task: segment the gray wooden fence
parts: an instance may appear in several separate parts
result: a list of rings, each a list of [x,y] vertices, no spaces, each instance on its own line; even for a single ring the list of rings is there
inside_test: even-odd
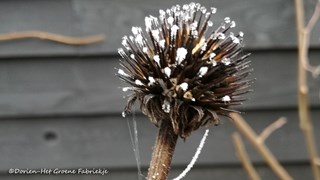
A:
[[[46,180],[59,179],[98,179],[113,179],[118,180],[137,179],[137,168],[128,130],[127,120],[121,117],[121,112],[125,104],[124,95],[119,88],[123,85],[115,76],[114,67],[118,66],[118,56],[116,51],[120,44],[122,35],[129,34],[131,26],[143,26],[145,16],[151,14],[158,15],[158,9],[186,2],[181,0],[144,1],[140,0],[133,1],[125,0],[112,1],[96,0],[58,0],[54,1],[44,0],[1,0],[0,5],[0,33],[29,30],[38,30],[72,36],[83,36],[101,33],[106,34],[106,40],[98,44],[83,46],[70,46],[37,39],[18,40],[0,43],[0,179],[42,179]],[[269,138],[266,143],[295,179],[313,179],[302,135],[299,129],[297,110],[296,40],[294,2],[287,0],[246,0],[204,1],[197,1],[208,7],[213,6],[218,7],[217,21],[228,15],[237,22],[237,30],[244,31],[247,50],[252,53],[251,60],[255,70],[252,76],[258,78],[253,86],[254,92],[249,95],[250,100],[241,107],[242,111],[246,112],[244,116],[258,133],[282,115],[288,118],[288,123]],[[236,157],[230,136],[234,129],[228,119],[223,119],[223,125],[212,128],[206,144],[194,168],[185,179],[248,179]],[[71,169],[84,168],[104,168],[110,172],[106,176],[92,175],[11,175],[7,173],[10,168],[32,169],[51,168]],[[141,163],[145,173],[149,161],[157,129],[148,122],[147,118],[138,113],[136,117],[138,124],[140,145]],[[178,175],[189,162],[197,147],[203,131],[198,131],[185,141],[179,140],[173,162],[171,177]],[[310,99],[319,150],[320,122],[316,120],[320,117],[319,80],[310,78]],[[277,179],[249,144],[248,151],[261,176],[265,179]],[[314,62],[319,64],[320,52],[318,48],[320,33],[315,31],[311,39],[312,49],[310,53]],[[316,1],[306,1],[307,18],[312,12]],[[318,23],[316,30],[320,28]]]

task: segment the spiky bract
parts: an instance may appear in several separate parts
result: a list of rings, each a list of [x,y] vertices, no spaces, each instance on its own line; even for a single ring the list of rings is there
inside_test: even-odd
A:
[[[215,7],[208,10],[196,2],[181,6],[177,5],[165,11],[160,10],[159,18],[151,16],[145,18],[146,28],[144,32],[141,27],[132,27],[132,36],[124,37],[122,43],[124,48],[119,49],[119,53],[122,57],[121,64],[122,68],[118,70],[118,76],[131,86],[124,87],[122,91],[132,91],[124,113],[128,113],[136,99],[140,102],[141,111],[150,118],[151,122],[157,126],[163,121],[171,121],[175,133],[184,139],[193,131],[202,126],[211,124],[218,125],[220,121],[218,115],[228,116],[230,106],[241,104],[245,99],[240,96],[247,92],[251,81],[243,79],[250,73],[250,62],[245,59],[250,55],[243,52],[243,32],[236,35],[228,31],[235,26],[235,22],[228,17],[213,31],[211,18],[216,11]]]

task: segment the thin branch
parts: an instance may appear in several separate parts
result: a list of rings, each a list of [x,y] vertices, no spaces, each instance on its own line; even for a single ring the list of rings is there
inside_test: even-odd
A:
[[[280,164],[271,152],[264,143],[260,141],[258,136],[253,130],[247,123],[239,114],[235,113],[229,113],[230,117],[232,118],[235,125],[238,129],[249,141],[255,148],[260,154],[270,167],[280,179],[285,180],[291,180],[292,178],[287,172]]]
[[[185,177],[187,173],[191,170],[199,156],[204,145],[209,132],[209,129],[207,129],[204,134],[197,149],[197,150],[192,159],[185,170],[177,177],[172,180],[180,180]]]
[[[320,166],[320,159],[319,158],[314,160],[316,161],[314,163],[318,166]]]
[[[286,118],[282,117],[280,118],[276,121],[271,124],[266,128],[265,128],[259,136],[259,140],[262,142],[264,142],[273,132],[281,127],[287,122]]]
[[[315,141],[313,129],[313,124],[310,115],[309,105],[308,98],[308,92],[307,75],[305,65],[308,61],[307,59],[308,55],[309,33],[305,33],[304,22],[304,17],[303,0],[295,0],[296,14],[297,29],[298,43],[298,105],[299,111],[300,127],[303,132],[307,146],[308,151],[311,165],[314,177],[316,180],[320,180],[320,173],[319,169],[315,163],[315,161],[318,157]],[[314,15],[315,18],[311,18],[312,21],[308,27],[309,28],[313,28],[313,23],[315,20],[317,15]],[[317,4],[315,12],[316,13],[320,10]]]
[[[52,41],[64,44],[71,45],[86,45],[101,42],[105,40],[105,35],[101,34],[91,36],[83,37],[72,37],[55,34],[47,32],[37,31],[25,31],[21,32],[14,32],[2,34],[0,34],[0,41],[8,41],[22,39],[35,38]]]
[[[312,31],[320,16],[320,2],[318,2],[315,8],[314,12],[307,25],[305,28],[305,32],[308,33],[310,33]]]
[[[320,72],[320,66],[312,66],[309,61],[308,54],[309,44],[310,38],[310,34],[312,31],[315,25],[318,21],[320,16],[320,2],[318,2],[316,6],[313,14],[308,23],[306,27],[302,27],[304,26],[302,23],[302,26],[299,25],[300,30],[298,32],[303,34],[301,41],[302,44],[301,51],[303,57],[302,62],[303,67],[308,71],[315,77],[319,76]],[[303,6],[301,7],[298,8],[301,9],[303,12]]]
[[[236,151],[239,159],[248,175],[251,180],[259,180],[261,179],[258,173],[252,164],[250,159],[247,153],[243,142],[241,137],[239,133],[235,132],[232,135],[233,142],[235,146]]]

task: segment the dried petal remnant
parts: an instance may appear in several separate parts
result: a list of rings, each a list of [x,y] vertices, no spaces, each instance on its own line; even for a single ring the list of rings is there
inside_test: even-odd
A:
[[[132,27],[133,35],[122,39],[123,49],[118,49],[122,59],[120,64],[123,68],[118,70],[118,75],[120,79],[131,85],[131,87],[124,87],[125,91],[130,90],[131,94],[124,112],[128,113],[136,100],[140,101],[140,107],[143,113],[149,117],[152,123],[159,127],[161,121],[170,121],[175,133],[184,139],[193,131],[202,126],[213,124],[219,125],[219,115],[228,116],[231,106],[241,104],[245,99],[241,96],[246,93],[251,84],[251,80],[244,80],[251,71],[250,64],[246,57],[250,56],[243,51],[243,33],[241,32],[237,35],[228,31],[237,24],[227,16],[216,29],[212,29],[215,25],[211,19],[212,14],[216,13],[216,8],[209,10],[197,3],[191,3],[181,6],[177,5],[167,10],[160,10],[159,18],[151,16],[145,18],[145,32],[139,27]]]

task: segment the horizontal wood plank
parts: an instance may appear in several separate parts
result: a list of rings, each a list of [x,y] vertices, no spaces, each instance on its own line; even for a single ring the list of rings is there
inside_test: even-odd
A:
[[[126,100],[122,98],[127,94],[122,92],[120,87],[126,86],[114,75],[117,71],[113,68],[119,67],[117,57],[72,57],[68,58],[32,58],[28,59],[20,58],[14,59],[0,60],[0,117],[9,116],[36,116],[86,114],[93,114],[120,113],[124,106]],[[254,71],[251,77],[257,79],[252,87],[254,91],[247,96],[249,100],[239,108],[246,109],[278,108],[295,107],[297,102],[296,77],[296,55],[295,51],[253,51],[251,58]],[[318,80],[311,78],[309,82],[310,88],[310,100],[312,105],[317,107],[320,103],[319,98],[319,85]],[[312,57],[315,60],[320,58],[320,51],[311,51]]]
[[[173,5],[187,3],[181,0],[144,1],[140,0],[132,1],[126,0],[110,1],[96,0],[92,1],[78,0],[68,0],[46,1],[32,0],[26,1],[12,0],[14,1],[5,0],[0,2],[0,23],[1,21],[0,33],[14,32],[32,30],[38,30],[70,36],[84,36],[103,33],[107,37],[104,42],[92,45],[84,46],[71,46],[34,39],[18,40],[6,42],[0,42],[0,57],[20,57],[33,56],[66,55],[101,54],[106,54],[115,53],[120,44],[122,36],[129,34],[132,26],[142,26],[144,23],[144,17],[150,14],[157,16],[160,8],[169,8]],[[203,5],[207,7],[214,6],[218,8],[218,12],[214,19],[218,26],[224,17],[229,16],[235,20],[238,25],[235,31],[242,31],[246,33],[245,42],[248,48],[254,49],[287,48],[294,48],[296,43],[294,5],[294,1],[271,0],[267,1],[259,0],[231,0],[210,2],[203,0],[197,0]],[[313,11],[315,1],[308,1],[306,4],[307,18]],[[320,46],[318,33],[313,33],[311,39],[312,46]],[[314,29],[319,29],[319,23]]]
[[[6,171],[10,168],[54,168],[105,167],[109,169],[124,168],[131,168],[136,166],[134,155],[131,144],[127,121],[123,118],[119,116],[102,116],[100,117],[40,118],[24,119],[9,119],[0,121],[0,171]],[[296,110],[266,110],[264,111],[248,111],[244,116],[255,131],[260,132],[271,123],[282,116],[287,117],[288,123],[283,127],[275,132],[267,139],[266,143],[277,158],[282,162],[290,163],[307,161],[307,155],[305,145],[302,134],[299,129],[298,116]],[[208,165],[231,164],[238,163],[231,140],[231,133],[235,130],[229,120],[223,119],[223,124],[217,127],[212,127],[206,143],[198,160],[197,165]],[[152,148],[157,130],[144,116],[137,115],[138,133],[140,148],[141,163],[143,167],[147,166],[149,162]],[[185,142],[179,139],[173,160],[173,165],[185,166],[191,159],[196,149],[203,134],[204,128],[192,134]],[[257,163],[262,162],[260,157],[246,141],[248,151],[253,161]],[[320,121],[314,121],[315,137],[320,137]],[[313,111],[313,117],[320,117],[320,110],[318,109]],[[319,138],[317,140],[318,144],[318,148],[320,148]],[[133,122],[129,116],[129,122]]]

